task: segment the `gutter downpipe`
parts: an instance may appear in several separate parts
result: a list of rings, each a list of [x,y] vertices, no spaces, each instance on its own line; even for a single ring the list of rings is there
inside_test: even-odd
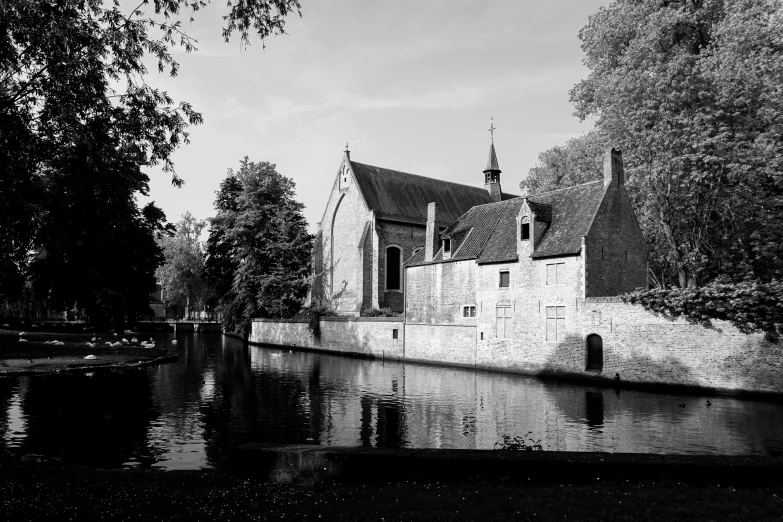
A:
[[[403,285],[404,297],[403,320],[403,336],[402,357],[404,360],[405,356],[405,348],[407,336],[407,276],[407,267],[403,266]]]

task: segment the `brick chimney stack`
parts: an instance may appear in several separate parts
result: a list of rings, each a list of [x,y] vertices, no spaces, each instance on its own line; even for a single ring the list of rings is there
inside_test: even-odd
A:
[[[428,203],[427,215],[425,245],[425,261],[430,262],[432,261],[439,248],[439,229],[437,223],[438,204],[433,202]]]
[[[603,171],[604,169],[604,186],[607,187],[618,188],[624,185],[624,170],[621,151],[612,148],[605,151]]]

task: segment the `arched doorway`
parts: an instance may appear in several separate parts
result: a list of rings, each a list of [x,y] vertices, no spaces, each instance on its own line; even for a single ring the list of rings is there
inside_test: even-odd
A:
[[[591,370],[602,371],[603,363],[603,344],[601,336],[596,334],[592,334],[587,337],[587,362],[586,369]]]

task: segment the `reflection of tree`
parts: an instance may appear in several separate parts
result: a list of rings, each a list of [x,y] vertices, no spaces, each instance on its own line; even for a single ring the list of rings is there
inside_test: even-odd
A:
[[[157,416],[150,394],[150,376],[144,371],[126,371],[114,373],[97,372],[91,377],[79,375],[36,377],[29,379],[27,392],[23,398],[22,407],[27,421],[26,434],[21,451],[41,453],[50,456],[61,456],[66,460],[99,467],[119,467],[133,457],[145,466],[157,461],[157,450],[152,447],[148,435],[148,427]]]

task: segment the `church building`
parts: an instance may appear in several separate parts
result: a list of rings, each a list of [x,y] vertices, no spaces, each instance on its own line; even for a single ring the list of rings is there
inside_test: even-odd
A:
[[[438,230],[444,230],[473,207],[517,197],[501,192],[498,163],[493,143],[490,149],[484,176],[484,188],[440,180],[352,161],[347,146],[332,187],[322,219],[318,225],[314,257],[314,280],[311,290],[311,302],[329,300],[340,315],[358,316],[362,310],[386,308],[399,312],[404,311],[403,266],[405,261],[424,248],[427,223],[427,205],[434,201],[440,210],[434,225]]]

